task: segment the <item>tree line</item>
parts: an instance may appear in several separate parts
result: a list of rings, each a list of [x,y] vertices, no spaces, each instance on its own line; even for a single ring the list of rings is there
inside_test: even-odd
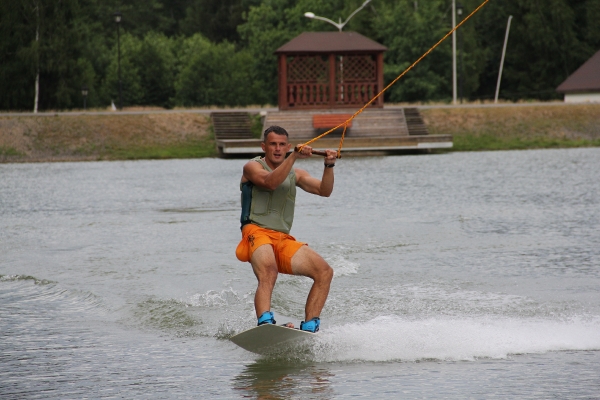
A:
[[[274,50],[304,31],[333,31],[335,27],[324,22],[303,17],[306,11],[335,20],[343,20],[362,4],[361,0],[0,0],[0,110],[41,110],[82,108],[82,86],[88,87],[87,106],[106,107],[119,99],[118,69],[120,64],[123,105],[159,106],[167,108],[201,106],[236,106],[277,103],[277,63]],[[462,96],[467,100],[487,100],[494,96],[507,20],[513,17],[502,81],[501,99],[557,99],[556,87],[600,48],[600,0],[492,0],[471,20],[458,30],[458,69]],[[386,83],[393,79],[452,28],[451,0],[373,0],[353,18],[343,30],[358,32],[386,46],[384,74]],[[452,41],[447,40],[385,94],[385,100],[393,102],[448,101],[452,98]],[[465,10],[463,17],[478,6],[482,0],[460,0]],[[114,14],[118,9],[122,15],[119,42]],[[120,63],[116,49],[120,43]]]

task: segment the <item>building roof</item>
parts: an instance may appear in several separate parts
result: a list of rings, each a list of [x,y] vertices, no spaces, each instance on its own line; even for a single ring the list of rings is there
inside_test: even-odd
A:
[[[579,92],[600,91],[600,51],[598,51],[586,62],[565,80],[562,84],[557,87],[556,91],[561,93],[572,92]]]
[[[322,53],[367,52],[383,52],[387,50],[386,47],[356,32],[304,32],[276,50],[275,53]]]

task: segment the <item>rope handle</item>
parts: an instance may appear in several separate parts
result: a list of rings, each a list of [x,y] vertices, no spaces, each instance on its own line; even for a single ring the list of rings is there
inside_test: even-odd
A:
[[[313,155],[317,155],[326,157],[327,155],[326,151],[316,150],[313,149],[312,152]],[[299,145],[294,148],[294,151],[299,152],[301,151],[303,146],[302,146]],[[336,158],[341,158],[341,157],[338,153],[338,157]]]

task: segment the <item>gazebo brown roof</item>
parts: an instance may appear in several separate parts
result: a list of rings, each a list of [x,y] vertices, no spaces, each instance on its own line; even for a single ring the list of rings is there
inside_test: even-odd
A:
[[[563,82],[555,91],[563,93],[584,92],[593,92],[600,91],[600,51],[598,51],[586,62]]]
[[[383,54],[386,47],[356,32],[304,32],[276,50],[279,62],[279,108],[283,110],[304,109],[328,109],[363,106],[383,88]],[[383,98],[379,97],[372,107],[383,107]]]
[[[387,50],[386,47],[356,32],[304,32],[276,50],[275,54],[284,53],[294,53],[298,54],[305,53],[341,53],[372,52],[383,52]]]

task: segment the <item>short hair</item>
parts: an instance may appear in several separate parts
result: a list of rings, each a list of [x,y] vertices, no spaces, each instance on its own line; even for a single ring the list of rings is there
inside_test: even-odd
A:
[[[264,131],[263,142],[267,143],[266,142],[266,141],[268,134],[272,132],[279,135],[285,135],[289,140],[289,136],[287,131],[283,128],[279,126],[274,125],[269,127]]]

